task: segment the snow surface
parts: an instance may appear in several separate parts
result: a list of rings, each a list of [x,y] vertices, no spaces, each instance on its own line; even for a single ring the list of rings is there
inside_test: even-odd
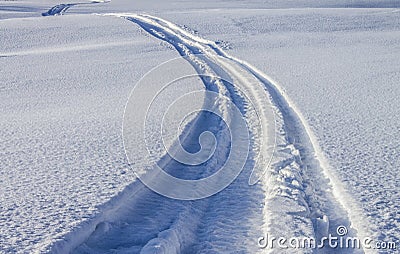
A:
[[[347,225],[352,235],[377,237],[382,240],[399,241],[399,185],[397,176],[399,147],[398,96],[400,43],[398,1],[251,1],[206,1],[196,4],[186,1],[160,3],[141,1],[135,2],[115,0],[109,3],[78,4],[67,9],[64,16],[42,17],[56,2],[0,1],[0,20],[1,103],[1,141],[0,199],[0,251],[21,253],[39,251],[89,253],[125,252],[164,253],[258,253],[257,238],[268,233],[277,236],[314,236],[322,233],[318,227],[328,217],[330,233],[339,225]],[[164,61],[189,52],[179,50],[180,45],[207,51],[206,61],[217,63],[233,80],[264,89],[269,94],[277,119],[277,153],[267,175],[258,185],[248,186],[250,169],[244,171],[233,184],[220,193],[207,199],[192,201],[178,201],[159,196],[137,181],[126,160],[122,144],[121,130],[123,110],[131,88],[151,68]],[[144,12],[173,21],[177,26],[156,17],[118,14],[122,17],[72,14]],[[336,250],[324,249],[324,253],[348,253],[356,250]],[[190,171],[182,177],[197,177],[198,172]],[[182,173],[173,164],[170,168],[178,175]],[[302,7],[336,7],[332,8],[301,9]],[[240,94],[230,90],[236,100]],[[196,85],[184,89],[199,89]],[[252,133],[257,141],[257,130]]]
[[[0,244],[1,252],[29,252],[62,236],[96,213],[98,205],[104,203],[136,178],[127,164],[122,144],[121,125],[124,107],[130,91],[138,79],[154,66],[175,56],[174,52],[166,49],[157,42],[143,35],[141,31],[120,19],[111,20],[91,15],[87,16],[15,19],[1,21],[1,66],[0,70],[1,98],[1,144],[0,227],[1,231]]]

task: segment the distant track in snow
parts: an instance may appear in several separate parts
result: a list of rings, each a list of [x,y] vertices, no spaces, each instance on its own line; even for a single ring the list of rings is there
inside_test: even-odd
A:
[[[46,12],[42,13],[42,16],[51,16],[62,15],[70,8],[74,6],[81,5],[95,4],[102,3],[106,3],[110,1],[104,0],[98,0],[100,1],[83,2],[79,3],[61,4],[55,6],[50,9]]]
[[[159,196],[140,185],[128,188],[118,199],[118,204],[104,212],[108,216],[100,216],[81,230],[81,234],[70,237],[70,242],[57,245],[52,250],[59,253],[75,249],[75,253],[106,253],[110,251],[137,253],[196,253],[202,250],[217,251],[232,246],[248,252],[247,246],[234,245],[242,241],[248,241],[248,235],[255,237],[259,234],[271,234],[277,237],[286,236],[287,232],[298,235],[313,236],[323,235],[329,232],[334,234],[338,225],[344,225],[351,230],[349,235],[365,236],[367,229],[362,224],[363,220],[339,181],[331,171],[314,137],[302,115],[274,81],[250,64],[229,55],[214,42],[203,39],[168,21],[149,15],[123,14],[110,14],[110,16],[118,16],[135,23],[153,36],[170,44],[183,56],[189,56],[190,63],[201,73],[195,54],[203,54],[202,63],[206,64],[215,75],[225,76],[248,87],[251,101],[260,104],[255,106],[262,109],[264,101],[256,100],[260,93],[267,93],[278,116],[278,149],[272,168],[268,170],[267,177],[262,179],[262,185],[249,186],[248,181],[249,172],[238,177],[237,181],[225,190],[205,200],[191,201],[178,201]],[[244,99],[235,88],[224,87],[220,83],[219,91],[226,89],[233,100]],[[63,14],[69,7],[58,6],[52,13]],[[245,207],[244,213],[235,214],[236,209]],[[260,177],[254,175],[255,179],[250,178],[250,184]],[[339,251],[326,249],[324,253]],[[243,218],[251,218],[243,223]],[[350,253],[346,248],[342,253]],[[300,249],[299,253],[308,252]],[[288,226],[281,230],[282,225]],[[236,203],[228,202],[233,199]],[[88,239],[82,242],[82,238]]]

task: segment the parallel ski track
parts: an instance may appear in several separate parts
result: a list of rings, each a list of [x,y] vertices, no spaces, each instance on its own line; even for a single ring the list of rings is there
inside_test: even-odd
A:
[[[120,204],[106,210],[77,234],[69,238],[69,242],[55,246],[52,252],[63,252],[75,249],[75,253],[105,253],[111,250],[124,252],[159,253],[191,253],[223,250],[236,242],[244,240],[239,236],[253,232],[252,238],[258,234],[274,232],[270,227],[274,225],[266,216],[260,220],[255,214],[260,213],[271,215],[271,211],[268,206],[286,197],[265,185],[272,182],[264,180],[261,188],[247,185],[247,175],[242,174],[235,183],[222,192],[208,199],[190,202],[172,201],[151,192],[136,182],[115,199],[122,203],[128,200],[130,204]],[[343,224],[352,230],[349,234],[365,237],[368,231],[363,222],[358,209],[346,192],[344,187],[333,173],[305,119],[276,82],[253,66],[224,52],[215,42],[203,39],[168,21],[149,15],[125,14],[109,14],[134,22],[153,36],[170,44],[183,56],[202,54],[206,57],[199,59],[189,57],[189,61],[196,70],[201,70],[198,65],[201,60],[215,75],[227,75],[243,82],[255,79],[262,85],[276,108],[281,136],[281,140],[277,142],[280,149],[276,154],[284,159],[275,160],[269,177],[286,178],[288,168],[291,173],[289,180],[296,180],[301,186],[283,185],[290,190],[301,192],[295,197],[300,199],[299,204],[304,206],[306,212],[297,214],[307,224],[311,224],[314,235],[318,233],[323,214],[330,218],[329,232],[334,232],[337,226]],[[231,202],[220,202],[226,198],[240,202],[240,206],[247,208],[244,214],[235,217],[234,209],[224,212],[224,208],[236,205]],[[209,235],[210,230],[218,230],[218,226],[232,231],[226,234],[219,232],[222,236],[231,236],[232,242],[221,243],[224,239]],[[243,99],[234,89],[219,84],[219,92],[224,92],[234,100],[239,101]],[[121,240],[121,236],[128,234],[130,230],[137,230],[139,226],[144,226],[141,239],[137,238],[138,234]],[[49,15],[63,14],[70,6],[57,6]],[[109,220],[118,213],[119,226]],[[248,253],[248,249],[243,244],[234,247]],[[251,219],[239,224],[242,215],[247,215]],[[255,206],[261,199],[266,200],[262,208]],[[291,215],[282,211],[286,218],[290,224]],[[150,206],[154,212],[150,214],[140,214],[149,211]],[[249,227],[249,223],[260,223],[255,227]],[[217,225],[222,219],[227,221],[223,225]],[[164,218],[170,218],[171,222],[166,222]],[[153,221],[143,220],[151,217]],[[82,243],[82,238],[88,239]],[[342,253],[349,253],[349,249]],[[125,210],[121,213],[122,206]],[[215,69],[213,64],[219,67]],[[338,252],[327,250],[326,252]]]

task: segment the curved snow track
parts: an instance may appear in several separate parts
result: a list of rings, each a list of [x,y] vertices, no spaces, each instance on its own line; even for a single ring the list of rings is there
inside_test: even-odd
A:
[[[50,251],[56,253],[198,253],[262,253],[270,251],[279,253],[279,249],[262,249],[257,245],[259,237],[320,237],[330,233],[335,235],[337,226],[343,225],[350,229],[349,236],[362,235],[366,232],[356,208],[343,190],[344,188],[331,172],[308,126],[299,112],[276,84],[268,77],[251,65],[227,54],[216,43],[201,38],[170,22],[154,16],[133,14],[110,14],[105,16],[121,17],[138,25],[152,36],[173,46],[193,67],[197,73],[221,77],[232,82],[235,86],[219,81],[203,81],[206,90],[214,90],[227,96],[238,105],[249,125],[253,141],[252,149],[260,149],[261,154],[275,144],[276,150],[270,165],[268,160],[258,164],[256,152],[250,151],[248,165],[258,165],[259,169],[253,172],[251,167],[247,166],[232,184],[222,191],[206,199],[190,201],[173,200],[157,194],[147,188],[139,182],[133,183],[106,205],[94,219],[83,224],[51,247]],[[219,126],[219,121],[206,114],[201,114],[184,130],[185,142],[196,139],[207,125]],[[184,174],[184,178],[198,178],[209,170],[208,164],[203,165],[202,170],[192,170],[168,158],[162,158],[168,161],[165,171],[175,175]],[[293,249],[289,253],[345,253],[363,251],[358,249],[344,250],[324,248],[323,250],[303,249]],[[259,114],[260,125],[252,125],[255,116],[248,105],[253,106]],[[228,150],[218,151],[220,157],[207,163],[218,164]],[[265,123],[271,122],[274,117],[277,125],[273,129]],[[218,141],[229,148],[229,142],[220,137]],[[59,7],[54,14],[61,14],[67,9]],[[221,127],[216,136],[222,137],[225,130]]]

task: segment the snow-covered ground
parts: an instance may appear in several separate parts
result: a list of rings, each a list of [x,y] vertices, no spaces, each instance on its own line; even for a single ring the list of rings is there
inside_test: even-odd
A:
[[[163,251],[169,253],[257,253],[271,250],[258,248],[257,239],[263,235],[313,237],[329,232],[334,234],[339,224],[349,228],[349,235],[398,242],[400,237],[400,193],[398,176],[400,143],[399,103],[400,57],[400,4],[396,1],[296,1],[204,1],[197,3],[186,1],[163,2],[114,0],[108,3],[87,3],[66,6],[60,5],[48,12],[58,1],[0,1],[0,71],[1,99],[0,242],[0,253],[45,252],[107,253],[114,252],[129,253]],[[131,90],[144,74],[157,65],[180,55],[190,56],[187,65],[198,73],[216,74],[232,81],[237,87],[217,85],[219,93],[225,89],[232,100],[240,104],[254,141],[250,147],[257,149],[262,140],[270,138],[259,133],[249,108],[250,103],[269,121],[271,116],[265,108],[270,102],[275,113],[277,144],[275,156],[264,178],[255,186],[247,185],[251,170],[256,161],[256,154],[252,152],[242,173],[228,188],[211,197],[194,201],[180,201],[161,196],[146,188],[137,180],[131,167],[145,166],[148,160],[129,162],[125,156],[121,131],[125,104]],[[195,170],[173,163],[166,168],[170,173],[183,178],[196,178],[220,162],[221,148],[217,159]],[[199,122],[187,130],[187,139],[192,140],[207,127],[219,126],[216,119],[199,115]],[[170,93],[177,95],[197,89],[213,89],[212,83],[181,88],[172,86]],[[320,253],[348,253],[360,250],[324,248]],[[66,15],[51,17],[41,16],[58,12]],[[126,13],[114,15],[90,15],[93,13]],[[247,97],[241,97],[238,87],[245,89]],[[305,254],[304,248],[290,251]],[[216,130],[217,137],[224,136],[223,131]],[[200,52],[206,55],[199,57],[192,54]]]
[[[0,252],[29,252],[53,239],[59,238],[95,212],[95,207],[105,202],[133,180],[133,173],[127,164],[122,144],[121,125],[124,107],[130,91],[139,78],[156,65],[175,56],[173,51],[167,50],[157,42],[143,35],[141,31],[119,18],[111,22],[107,19],[95,16],[15,19],[1,21],[1,115],[1,150],[0,221],[1,227]]]

